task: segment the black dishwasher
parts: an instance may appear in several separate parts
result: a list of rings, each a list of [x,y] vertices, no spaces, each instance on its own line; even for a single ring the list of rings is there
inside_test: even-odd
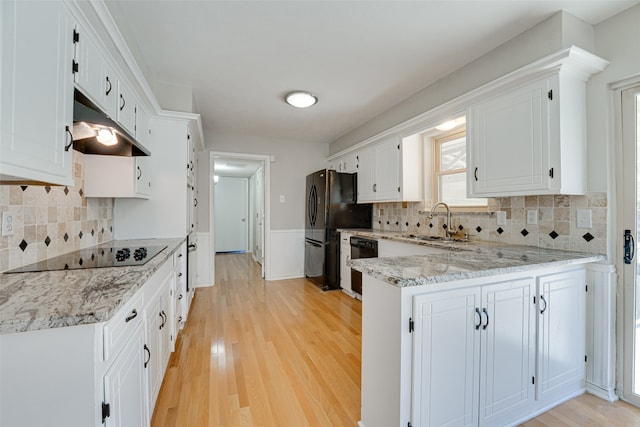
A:
[[[373,258],[378,257],[378,244],[377,240],[370,239],[354,236],[352,236],[350,240],[351,250],[351,258],[352,260],[364,258]],[[351,268],[351,290],[361,296],[362,296],[362,273]]]

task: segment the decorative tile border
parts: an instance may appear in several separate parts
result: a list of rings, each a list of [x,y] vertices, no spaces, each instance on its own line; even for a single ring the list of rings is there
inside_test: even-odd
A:
[[[452,226],[457,228],[461,236],[467,232],[472,240],[488,241],[601,254],[606,253],[607,207],[607,195],[603,191],[582,196],[565,196],[567,195],[505,197],[490,199],[490,210],[505,211],[507,220],[505,225],[498,226],[495,215],[472,213],[452,213]],[[446,215],[439,210],[432,220],[428,218],[429,210],[421,203],[400,202],[375,204],[373,210],[373,229],[406,232],[411,234],[444,235]],[[592,213],[592,229],[577,228],[576,219],[577,209],[590,209]],[[527,210],[537,210],[538,223],[531,225],[526,222]]]
[[[9,211],[13,213],[13,236],[0,236],[0,272],[26,265],[76,250],[112,240],[113,232],[113,198],[86,198],[84,194],[84,180],[83,155],[75,150],[73,156],[74,186],[0,185],[0,211]]]

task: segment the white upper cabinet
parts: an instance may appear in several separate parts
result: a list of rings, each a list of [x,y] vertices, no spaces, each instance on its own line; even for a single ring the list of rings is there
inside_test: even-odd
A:
[[[422,168],[422,147],[417,141],[401,140],[397,137],[392,137],[376,144],[364,148],[357,154],[357,173],[358,203],[398,201],[419,201],[423,199]]]
[[[107,77],[106,70],[106,61],[93,38],[79,23],[75,27],[73,35],[75,48],[75,58],[73,63],[74,69],[74,79],[76,87],[88,98],[104,111],[106,111],[107,91],[114,86]]]
[[[150,157],[132,157],[101,155],[84,155],[85,179],[85,197],[100,197],[139,198],[148,199],[150,195],[151,184]]]
[[[329,168],[344,173],[358,173],[359,157],[359,152],[355,151],[335,159],[330,163]]]
[[[607,62],[577,48],[572,58],[572,50],[563,63],[533,77],[519,80],[493,90],[481,101],[471,105],[467,123],[468,197],[487,197],[556,194],[586,194],[586,82],[592,73],[602,70]]]
[[[131,135],[135,135],[136,129],[136,100],[133,92],[126,82],[122,80],[118,80],[118,95],[117,120],[124,129],[128,131]]]
[[[13,181],[35,181],[63,185],[73,185],[72,166],[73,80],[72,68],[73,54],[73,26],[70,14],[62,2],[1,1],[0,6],[1,15],[0,38],[2,55],[0,89],[0,147],[2,154],[0,161],[0,180]]]

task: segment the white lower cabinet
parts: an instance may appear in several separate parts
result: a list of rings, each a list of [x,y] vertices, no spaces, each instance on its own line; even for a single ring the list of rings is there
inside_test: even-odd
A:
[[[167,364],[174,347],[175,331],[173,282],[174,283],[174,259],[168,259],[122,307],[106,322],[0,335],[0,427],[148,427]],[[178,253],[184,252],[184,243]]]
[[[542,269],[521,274],[512,274],[419,286],[397,287],[363,274],[362,387],[361,427],[386,427],[391,425],[428,427],[435,426],[509,426],[516,425],[584,391],[585,325],[585,274],[582,265],[566,268]]]
[[[169,358],[174,348],[174,304],[174,280],[173,269],[169,268],[165,273],[160,284],[159,288],[149,289],[153,295],[149,298],[145,308],[145,313],[147,322],[146,343],[149,355],[149,361],[146,365],[149,375],[149,400],[148,405],[150,414],[152,414],[160,389]]]
[[[414,345],[412,423],[422,426],[460,425],[464,426],[483,425],[501,425],[520,410],[527,410],[534,395],[534,385],[532,381],[535,356],[533,295],[535,288],[533,279],[526,278],[479,287],[414,296]]]
[[[538,345],[536,398],[541,401],[552,401],[558,396],[564,395],[566,391],[575,389],[576,385],[584,387],[585,367],[585,309],[586,299],[585,276],[584,271],[575,271],[566,273],[544,276],[538,278]]]
[[[350,242],[351,234],[342,232],[340,234],[340,286],[344,292],[351,296],[355,295],[352,290],[351,285],[351,269],[347,262],[351,259],[351,249]]]
[[[150,415],[148,409],[147,375],[148,353],[148,348],[145,343],[144,327],[140,323],[129,338],[128,343],[115,360],[104,376],[104,394],[105,400],[102,406],[102,422],[107,427],[149,426]]]

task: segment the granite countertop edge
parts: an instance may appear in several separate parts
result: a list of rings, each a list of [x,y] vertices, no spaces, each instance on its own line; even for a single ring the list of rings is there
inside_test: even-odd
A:
[[[70,326],[89,325],[108,321],[121,307],[125,305],[156,271],[175,253],[186,238],[160,238],[158,239],[137,239],[119,240],[118,242],[136,246],[153,245],[166,245],[167,247],[142,266],[117,267],[4,274],[0,272],[0,335]],[[86,299],[82,300],[80,295],[84,295]]]
[[[607,260],[604,255],[594,254],[591,256],[580,258],[506,267],[490,268],[473,271],[463,271],[446,274],[439,274],[425,275],[417,277],[403,277],[400,275],[391,275],[376,266],[376,258],[350,261],[351,266],[356,270],[375,278],[400,288],[436,284],[480,278],[515,273],[539,270],[541,269],[573,265],[577,265]],[[416,255],[408,257],[395,257],[389,259],[394,259],[401,260],[409,258],[430,258],[430,255]]]

